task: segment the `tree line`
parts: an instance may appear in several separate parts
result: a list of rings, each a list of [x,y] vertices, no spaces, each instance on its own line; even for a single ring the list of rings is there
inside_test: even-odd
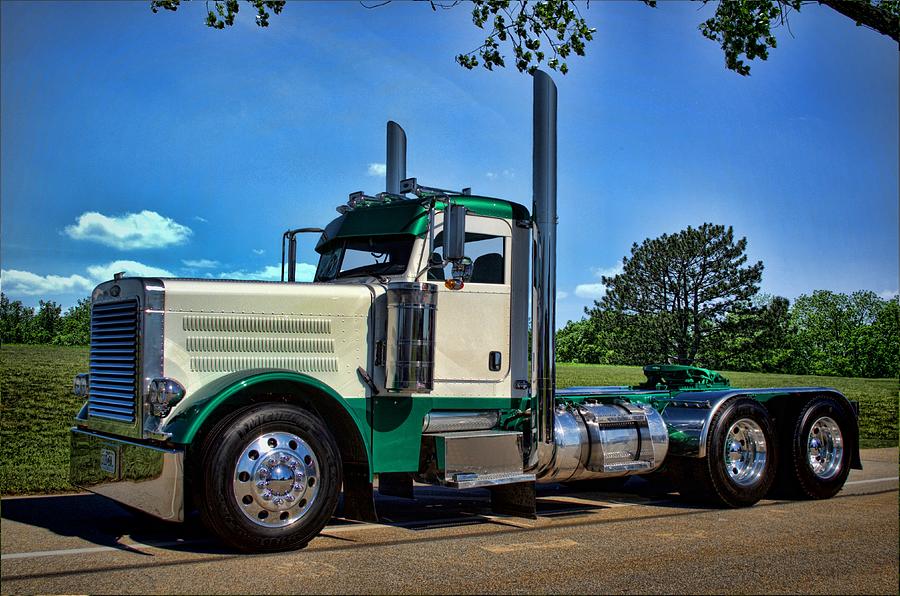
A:
[[[41,300],[37,309],[23,305],[19,300],[12,301],[4,294],[0,293],[0,343],[43,344],[50,344],[71,346],[80,345],[88,345],[90,341],[90,302],[87,298],[79,300],[75,306],[71,307],[63,314],[61,306],[57,302]]]
[[[759,293],[763,262],[747,263],[746,238],[735,239],[732,227],[707,223],[634,244],[620,274],[601,278],[607,293],[584,312],[587,318],[569,323],[557,333],[557,359],[569,362],[636,365],[666,362],[701,365],[712,369],[800,374],[869,377],[900,377],[900,304],[897,299],[882,299],[872,291],[860,291],[848,295],[824,290],[801,296],[792,305],[787,298]]]
[[[586,317],[578,321],[571,321],[557,333],[557,360],[569,362],[623,365],[639,365],[664,362],[683,362],[718,370],[879,378],[900,376],[900,303],[895,299],[882,299],[869,290],[846,294],[817,289],[810,295],[802,295],[792,304],[784,297],[759,294],[748,306],[727,313],[720,326],[705,324],[711,333],[702,339],[696,356],[689,363],[664,350],[646,331],[662,324],[652,315],[625,314],[597,305],[586,310]]]

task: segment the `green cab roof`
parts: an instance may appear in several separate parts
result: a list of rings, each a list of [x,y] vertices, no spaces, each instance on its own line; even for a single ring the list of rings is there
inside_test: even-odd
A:
[[[365,202],[351,209],[333,221],[327,226],[316,247],[317,251],[321,253],[329,249],[333,241],[346,238],[402,235],[421,236],[427,232],[430,199],[416,199],[406,200],[398,199],[387,203]],[[526,220],[530,218],[528,210],[522,205],[501,199],[488,197],[465,195],[450,195],[450,199],[455,203],[466,207],[469,212],[477,215],[515,220]],[[436,203],[436,211],[443,211],[447,202],[439,199]]]

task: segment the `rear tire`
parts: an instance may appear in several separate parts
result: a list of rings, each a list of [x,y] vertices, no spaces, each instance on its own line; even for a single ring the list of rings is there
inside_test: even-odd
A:
[[[844,405],[830,397],[821,396],[812,398],[804,404],[797,416],[788,423],[782,438],[784,458],[779,467],[778,489],[789,497],[815,499],[827,499],[839,492],[846,481],[850,471],[852,454],[855,448],[854,416]]]
[[[237,412],[224,420],[211,432],[202,449],[195,493],[201,518],[205,526],[225,543],[238,550],[250,552],[271,552],[300,548],[321,531],[335,510],[342,481],[339,448],[324,422],[312,412],[284,404],[261,404]]]
[[[737,398],[723,405],[710,422],[710,431],[707,437],[705,458],[673,457],[669,465],[669,474],[681,495],[687,499],[717,506],[734,508],[751,506],[765,496],[775,480],[777,457],[774,427],[767,410],[752,398]]]

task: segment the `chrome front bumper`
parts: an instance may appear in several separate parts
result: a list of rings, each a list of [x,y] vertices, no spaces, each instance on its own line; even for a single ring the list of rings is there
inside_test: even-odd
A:
[[[72,427],[71,432],[70,481],[74,485],[165,520],[180,522],[184,520],[184,495],[183,490],[184,454],[182,450],[158,447],[107,436]]]

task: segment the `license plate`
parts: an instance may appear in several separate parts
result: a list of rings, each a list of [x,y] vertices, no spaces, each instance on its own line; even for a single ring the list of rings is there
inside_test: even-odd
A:
[[[105,448],[101,448],[100,457],[100,469],[113,475],[116,475],[116,450]]]

